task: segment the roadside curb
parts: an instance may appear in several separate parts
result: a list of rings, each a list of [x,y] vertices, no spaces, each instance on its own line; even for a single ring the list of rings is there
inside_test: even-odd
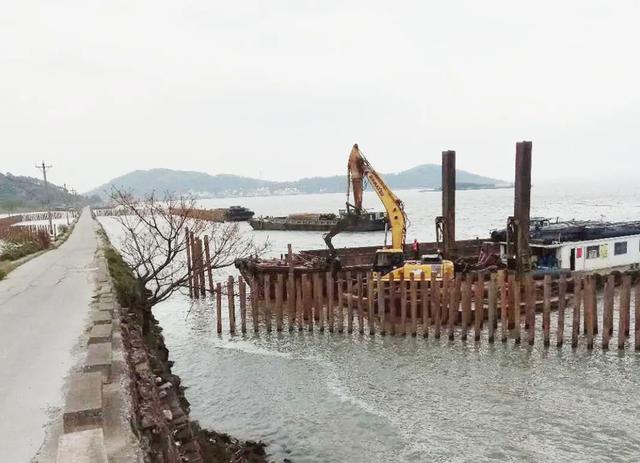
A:
[[[78,372],[71,377],[68,390],[66,394],[63,417],[63,433],[58,439],[57,463],[84,463],[122,461],[110,454],[120,450],[122,446],[122,438],[119,434],[118,425],[112,417],[120,412],[110,404],[114,392],[123,388],[122,380],[126,381],[127,372],[122,369],[121,337],[119,327],[120,319],[118,313],[119,306],[115,300],[114,291],[103,250],[98,250],[97,286],[89,314],[90,326],[86,342],[86,356]]]

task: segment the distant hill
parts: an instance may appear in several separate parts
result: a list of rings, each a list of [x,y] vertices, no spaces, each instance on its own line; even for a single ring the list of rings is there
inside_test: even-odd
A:
[[[40,209],[46,206],[46,197],[44,181],[33,177],[15,176],[9,173],[5,174],[0,173],[0,212],[12,211]],[[51,200],[51,206],[54,208],[73,204],[74,200],[74,196],[62,187],[49,183],[49,192]],[[80,196],[79,198],[82,202],[86,202],[87,198]],[[93,198],[94,201],[100,198]]]
[[[289,182],[276,182],[226,174],[210,175],[202,172],[180,171],[165,169],[152,169],[148,170],[138,170],[118,177],[86,194],[99,195],[106,199],[113,187],[129,191],[138,196],[142,196],[154,192],[170,192],[178,194],[190,193],[200,197],[228,197],[287,194],[326,193],[344,192],[346,188],[346,179],[344,175],[305,178]],[[441,165],[424,164],[402,172],[382,175],[391,188],[398,189],[423,188],[434,189],[441,188]],[[507,186],[507,182],[478,175],[461,170],[457,170],[457,182],[464,186],[475,185],[487,188]]]

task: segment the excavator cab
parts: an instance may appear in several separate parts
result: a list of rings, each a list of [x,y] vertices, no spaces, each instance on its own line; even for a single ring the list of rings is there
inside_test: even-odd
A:
[[[396,269],[404,266],[404,255],[402,251],[398,249],[381,249],[376,251],[373,267],[373,272],[386,276]]]
[[[404,259],[404,255],[402,251],[395,249],[383,249],[376,252],[373,270],[375,279],[379,274],[384,281],[389,281],[391,275],[397,280],[403,278],[408,281],[412,273],[416,279],[421,279],[423,274],[426,280],[431,279],[432,273],[435,273],[437,279],[450,279],[454,278],[454,266],[453,262],[443,259],[440,254],[428,255],[422,256],[421,260],[417,261]]]

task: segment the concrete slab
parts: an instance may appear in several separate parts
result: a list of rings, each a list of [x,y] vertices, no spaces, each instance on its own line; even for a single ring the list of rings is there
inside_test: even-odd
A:
[[[60,438],[59,443],[56,463],[108,463],[105,447],[103,429],[94,429],[64,435]]]
[[[101,427],[103,422],[103,380],[102,373],[98,372],[91,373],[79,373],[72,376],[68,392],[66,396],[63,418],[64,433],[69,433],[99,427]]]
[[[101,300],[96,304],[96,309],[99,311],[108,311],[112,312],[115,308],[115,303],[113,302],[105,302]]]
[[[97,310],[91,313],[91,321],[94,325],[103,324],[112,324],[112,316],[113,316],[111,311]]]
[[[97,343],[88,345],[86,361],[83,368],[85,372],[102,372],[105,382],[108,382],[111,374],[111,370],[112,358],[113,356],[111,343]]]
[[[106,343],[111,342],[113,330],[112,329],[112,325],[108,324],[98,324],[94,325],[90,332],[89,337],[88,344],[93,344]]]

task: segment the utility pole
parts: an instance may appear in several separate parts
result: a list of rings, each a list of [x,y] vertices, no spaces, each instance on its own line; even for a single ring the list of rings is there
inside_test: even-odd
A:
[[[70,224],[69,217],[69,210],[68,195],[65,198],[65,204],[66,216],[67,226],[71,225]],[[69,193],[66,183],[64,183],[64,190],[66,194],[66,195],[70,194]]]
[[[49,227],[49,231],[52,236],[54,233],[52,221],[51,207],[50,200],[48,185],[46,171],[52,167],[52,165],[45,165],[43,160],[41,165],[36,165],[35,167],[40,170],[41,169],[43,174],[45,189],[47,209],[48,215]]]

